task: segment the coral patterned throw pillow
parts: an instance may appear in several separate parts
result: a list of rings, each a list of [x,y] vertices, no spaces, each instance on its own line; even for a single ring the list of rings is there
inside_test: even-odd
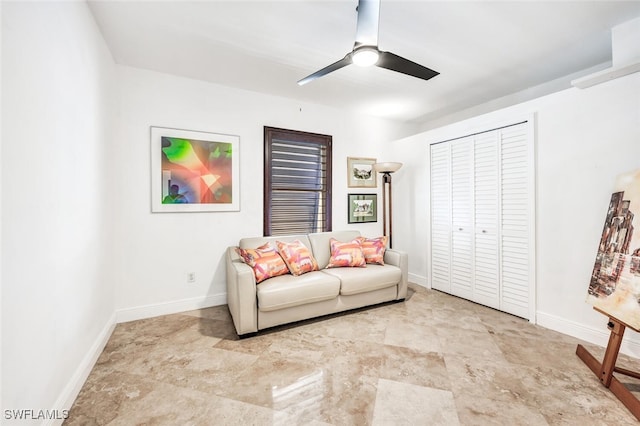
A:
[[[349,242],[340,242],[333,238],[330,239],[331,255],[327,268],[346,267],[357,267],[366,266],[365,259],[359,239],[355,239]]]
[[[386,236],[370,239],[363,237],[358,237],[365,257],[366,263],[384,265],[384,255],[386,248],[388,237]]]
[[[307,247],[300,240],[296,240],[290,243],[275,241],[279,252],[290,271],[295,277],[305,273],[318,270],[318,265],[315,259]]]
[[[254,273],[257,284],[269,278],[281,275],[288,274],[289,270],[283,259],[275,248],[271,247],[269,243],[267,243],[255,249],[244,249],[238,248],[238,254],[242,257],[243,261],[253,268]]]

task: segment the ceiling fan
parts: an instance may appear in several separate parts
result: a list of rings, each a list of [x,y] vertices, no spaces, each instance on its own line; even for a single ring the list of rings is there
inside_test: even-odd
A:
[[[358,15],[357,22],[356,39],[353,50],[345,55],[342,59],[326,67],[321,69],[298,81],[298,85],[303,85],[348,65],[369,66],[373,65],[422,79],[428,80],[440,74],[433,70],[389,52],[378,50],[378,28],[379,22],[380,0],[359,0],[357,9]]]

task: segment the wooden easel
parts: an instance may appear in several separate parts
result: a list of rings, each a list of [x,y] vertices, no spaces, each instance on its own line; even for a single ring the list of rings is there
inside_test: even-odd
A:
[[[614,395],[625,405],[638,420],[640,420],[640,401],[613,375],[614,371],[630,377],[640,379],[640,373],[621,368],[615,367],[624,332],[626,326],[639,333],[638,329],[630,326],[602,311],[594,307],[595,310],[609,316],[608,328],[612,331],[609,340],[602,363],[598,362],[595,357],[588,352],[582,345],[578,344],[576,351],[577,356],[593,371],[605,387],[609,388]]]

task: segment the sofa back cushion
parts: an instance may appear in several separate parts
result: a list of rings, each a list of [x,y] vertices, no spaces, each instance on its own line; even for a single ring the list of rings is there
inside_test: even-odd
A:
[[[308,248],[312,250],[311,244],[306,234],[296,234],[298,235],[276,236],[256,237],[242,238],[239,242],[239,247],[244,249],[249,248],[253,248],[261,246],[267,243],[271,243],[271,247],[276,247],[276,241],[288,242],[292,242],[296,240],[300,241]]]
[[[360,232],[356,230],[350,230],[346,231],[338,231],[315,233],[308,234],[308,240],[310,241],[311,247],[319,269],[325,269],[329,263],[331,255],[330,240],[333,238],[341,242],[349,242],[360,236]]]

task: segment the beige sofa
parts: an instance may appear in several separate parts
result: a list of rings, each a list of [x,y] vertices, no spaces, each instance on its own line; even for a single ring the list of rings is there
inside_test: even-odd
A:
[[[320,270],[297,276],[289,274],[268,279],[257,285],[252,268],[243,262],[235,246],[229,247],[226,254],[226,273],[228,306],[238,335],[242,336],[274,326],[389,301],[405,299],[407,293],[408,257],[406,253],[397,250],[387,249],[384,256],[384,265],[367,264],[366,267],[350,267],[325,269],[330,259],[330,238],[343,242],[351,241],[361,235],[358,231],[340,231],[309,234],[271,237],[242,238],[239,243],[239,248],[255,248],[269,241],[275,246],[275,240],[287,242],[299,240],[312,251]]]

